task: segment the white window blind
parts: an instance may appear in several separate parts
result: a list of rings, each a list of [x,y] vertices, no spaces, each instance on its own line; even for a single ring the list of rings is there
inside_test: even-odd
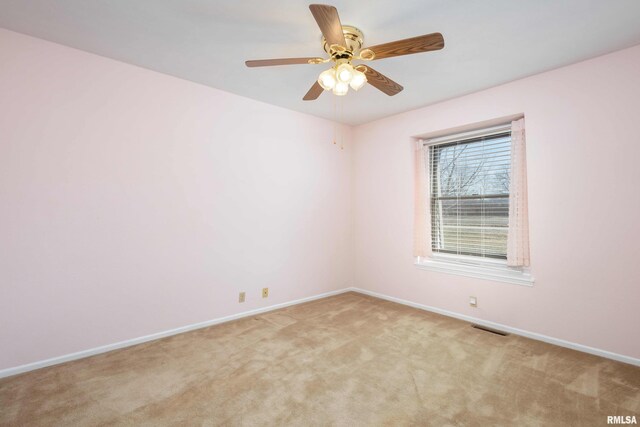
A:
[[[429,170],[431,186],[430,197],[432,244],[432,252],[498,259],[506,259],[509,216],[509,190],[511,155],[511,133],[509,125],[495,128],[428,141]]]

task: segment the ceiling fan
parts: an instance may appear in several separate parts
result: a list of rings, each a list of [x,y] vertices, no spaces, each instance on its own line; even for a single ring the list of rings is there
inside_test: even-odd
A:
[[[309,7],[323,35],[322,42],[323,48],[330,58],[310,57],[255,60],[245,61],[246,67],[256,67],[301,64],[319,64],[331,61],[335,64],[331,68],[321,73],[318,79],[302,99],[306,101],[317,99],[324,90],[331,90],[336,96],[343,96],[348,93],[349,87],[357,91],[367,82],[391,97],[403,90],[402,86],[367,65],[361,64],[354,66],[350,63],[354,60],[369,61],[443,49],[444,41],[442,34],[434,33],[365,48],[363,48],[364,37],[362,32],[355,27],[341,24],[337,10],[334,6],[317,4],[311,4]]]

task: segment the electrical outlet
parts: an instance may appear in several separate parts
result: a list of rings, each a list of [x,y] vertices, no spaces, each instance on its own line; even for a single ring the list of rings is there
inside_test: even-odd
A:
[[[267,298],[269,295],[269,288],[263,288],[262,291],[262,298]]]
[[[246,295],[244,291],[239,293],[239,303],[241,303],[245,302],[245,299]]]
[[[469,299],[469,305],[473,307],[477,307],[477,298],[474,296],[470,296]]]

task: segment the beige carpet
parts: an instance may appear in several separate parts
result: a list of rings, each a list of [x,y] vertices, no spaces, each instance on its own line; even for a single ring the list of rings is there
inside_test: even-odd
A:
[[[471,328],[467,323],[358,294],[350,293],[208,328],[117,351],[0,380],[0,425],[89,425],[276,425],[324,426],[427,425],[513,426],[540,425],[606,425],[606,415],[635,415],[640,423],[640,368],[514,336],[503,337]]]

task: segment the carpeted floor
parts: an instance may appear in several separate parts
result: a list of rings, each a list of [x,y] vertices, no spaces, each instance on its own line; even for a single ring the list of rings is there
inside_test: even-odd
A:
[[[514,336],[503,337],[471,328],[468,323],[354,293],[349,293],[300,305],[0,380],[0,425],[70,426],[75,425],[266,425],[335,426],[416,425],[524,426],[529,425],[607,425],[607,415],[635,415],[640,423],[640,368]]]

